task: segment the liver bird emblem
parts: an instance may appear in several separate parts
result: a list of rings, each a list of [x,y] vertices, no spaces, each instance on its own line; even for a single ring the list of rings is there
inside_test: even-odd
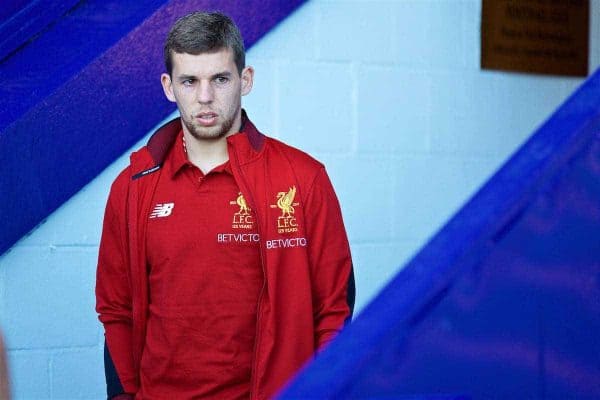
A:
[[[282,218],[286,217],[290,217],[295,211],[293,205],[294,197],[295,199],[296,189],[294,185],[288,192],[279,192],[277,195],[278,200],[277,201],[277,205],[282,211]]]
[[[241,208],[240,209],[238,213],[241,215],[248,215],[250,212],[250,208],[249,208],[245,199],[242,193],[240,192],[236,200],[237,205]]]

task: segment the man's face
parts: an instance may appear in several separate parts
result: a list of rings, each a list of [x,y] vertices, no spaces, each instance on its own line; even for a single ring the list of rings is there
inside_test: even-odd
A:
[[[198,140],[208,140],[217,139],[235,133],[241,124],[241,96],[249,93],[252,87],[253,71],[252,67],[247,67],[239,74],[233,58],[233,53],[231,49],[223,49],[216,52],[196,55],[184,53],[172,53],[172,76],[161,74],[161,81],[166,97],[171,101],[176,103],[181,115],[184,132]]]

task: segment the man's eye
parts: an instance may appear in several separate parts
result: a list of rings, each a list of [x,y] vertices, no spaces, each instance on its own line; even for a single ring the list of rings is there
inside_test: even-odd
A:
[[[215,78],[215,81],[220,84],[223,84],[228,82],[230,80],[226,77],[222,76]]]
[[[182,84],[185,86],[191,86],[193,84],[193,80],[192,79],[189,79],[182,81]]]

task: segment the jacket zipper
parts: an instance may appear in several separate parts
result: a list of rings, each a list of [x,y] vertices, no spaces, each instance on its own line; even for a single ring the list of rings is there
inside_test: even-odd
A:
[[[260,312],[261,304],[266,285],[266,272],[265,268],[263,252],[264,252],[264,247],[261,242],[260,246],[260,250],[261,266],[263,274],[263,284],[259,295],[258,302],[256,310],[257,315],[256,320],[256,332],[253,352],[254,356],[253,365],[251,371],[251,387],[250,398],[253,399],[257,398],[258,386],[258,380],[256,372],[258,368],[258,347],[260,339],[260,335],[261,331],[260,326]],[[261,229],[259,228],[259,235],[261,235]]]
[[[257,217],[257,228],[260,240],[260,260],[263,277],[263,283],[259,295],[256,310],[256,319],[255,338],[253,351],[254,357],[251,370],[251,376],[250,399],[256,399],[258,394],[258,379],[256,374],[258,363],[258,350],[260,339],[261,330],[260,327],[260,312],[262,300],[267,282],[267,278],[265,266],[265,249],[263,243],[264,239],[262,235],[261,223]],[[239,172],[240,179],[243,180],[243,185],[247,188],[247,184],[240,166],[235,149],[233,149],[232,154],[235,159],[235,165]],[[248,189],[247,192],[251,207],[256,211],[256,203],[252,194]]]

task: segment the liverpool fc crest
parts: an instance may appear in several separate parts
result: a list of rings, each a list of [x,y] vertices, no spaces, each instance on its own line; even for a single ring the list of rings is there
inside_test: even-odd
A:
[[[298,230],[294,207],[300,204],[294,201],[296,193],[296,187],[292,186],[287,192],[280,192],[276,194],[277,200],[276,205],[271,205],[271,208],[278,208],[281,210],[281,214],[277,220],[277,227],[278,233],[286,233],[297,232]]]
[[[251,213],[251,209],[248,205],[241,191],[235,201],[231,201],[229,205],[236,205],[240,208],[233,216],[232,228],[237,229],[252,229],[253,225],[253,217]]]

